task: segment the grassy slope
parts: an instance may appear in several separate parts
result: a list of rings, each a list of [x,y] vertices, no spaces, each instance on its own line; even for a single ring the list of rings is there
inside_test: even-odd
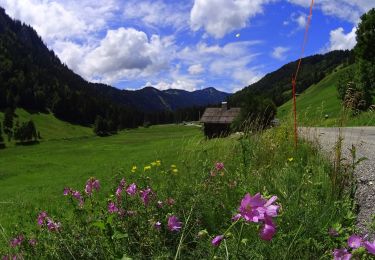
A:
[[[350,117],[343,112],[336,88],[340,77],[352,69],[352,66],[339,69],[326,77],[317,84],[313,85],[297,97],[297,109],[299,122],[304,125],[311,126],[337,126],[341,125],[341,121],[345,125],[351,126],[358,125],[375,125],[375,115],[372,113],[363,113],[357,117]],[[292,99],[278,108],[278,117],[284,121],[287,121],[292,118]],[[328,119],[325,119],[325,115],[329,115]]]
[[[15,121],[24,122],[32,119],[34,122],[38,131],[39,131],[42,137],[42,141],[58,139],[79,137],[86,136],[94,136],[93,132],[91,128],[71,124],[60,120],[56,118],[51,114],[39,113],[31,114],[23,109],[17,109],[15,113],[18,117],[13,120]],[[0,112],[0,122],[2,122],[4,117],[4,113]]]

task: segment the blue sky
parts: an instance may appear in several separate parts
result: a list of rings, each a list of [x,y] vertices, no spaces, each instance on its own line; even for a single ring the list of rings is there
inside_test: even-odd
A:
[[[0,0],[0,4],[10,16],[33,26],[45,42],[68,66],[87,80],[106,83],[122,89],[137,89],[150,85],[160,89],[177,88],[191,91],[208,87],[214,87],[224,91],[231,92],[238,90],[258,80],[266,74],[299,57],[309,8],[310,0],[140,0]],[[315,4],[306,55],[317,54],[339,49],[352,49],[355,44],[355,31],[361,14],[375,7],[375,0],[315,0]]]

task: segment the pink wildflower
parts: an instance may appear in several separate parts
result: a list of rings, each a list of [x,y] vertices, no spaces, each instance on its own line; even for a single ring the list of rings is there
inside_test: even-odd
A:
[[[157,221],[154,225],[154,227],[158,230],[162,229],[161,228],[161,222]]]
[[[211,242],[212,245],[216,247],[219,246],[224,238],[224,235],[219,235],[215,237]]]
[[[244,198],[242,199],[239,210],[242,216],[246,221],[251,222],[259,222],[260,219],[264,219],[265,208],[263,207],[265,203],[265,200],[261,197],[260,193],[258,193],[252,197],[251,198],[250,194],[246,194]]]
[[[366,249],[370,254],[375,255],[375,239],[372,243],[368,241],[364,242],[364,245]]]
[[[16,247],[21,245],[24,239],[24,236],[22,235],[20,235],[14,238],[10,241],[10,246],[12,247]]]
[[[222,162],[217,162],[215,165],[215,167],[217,171],[222,171],[220,170],[224,169],[224,163]]]
[[[108,212],[110,213],[114,213],[119,211],[119,210],[116,206],[114,202],[110,202],[108,205]]]
[[[79,191],[72,191],[71,194],[73,197],[79,201],[79,206],[82,207],[83,207],[84,202],[83,197]]]
[[[181,229],[182,225],[182,224],[176,216],[173,215],[169,217],[168,222],[168,229],[171,231],[177,231],[177,232]]]
[[[149,188],[145,189],[147,190],[141,190],[140,193],[141,199],[146,207],[147,207],[152,195],[153,195],[153,193],[151,189]]]
[[[38,216],[38,217],[37,221],[39,226],[43,226],[44,223],[46,218],[48,217],[47,213],[45,211],[41,212]]]
[[[86,194],[91,195],[93,191],[94,190],[99,191],[100,187],[100,183],[99,180],[96,179],[92,177],[86,182],[86,185],[85,190]]]
[[[64,196],[71,195],[72,191],[70,188],[64,188],[63,194]]]
[[[235,214],[237,215],[233,216],[231,220],[234,222],[237,221],[242,217],[241,214]]]
[[[137,187],[135,183],[132,183],[126,190],[127,194],[131,196],[134,196],[135,195],[137,191]]]
[[[35,245],[36,247],[37,241],[34,237],[33,239],[31,239],[29,240],[29,244],[34,247]]]
[[[126,184],[125,180],[126,179],[122,178],[119,185],[116,190],[116,195],[119,202],[120,202],[121,198],[121,194]]]
[[[59,231],[59,230],[61,226],[60,222],[57,223],[52,220],[53,219],[47,218],[47,227],[49,231]]]
[[[351,235],[348,240],[348,246],[354,249],[356,249],[362,246],[362,237],[361,237],[357,235]]]
[[[335,249],[333,253],[334,260],[350,260],[352,255],[347,251],[348,250],[344,248],[342,249]]]
[[[271,240],[276,232],[276,229],[274,223],[271,221],[266,221],[260,231],[260,235],[261,239],[268,241]]]

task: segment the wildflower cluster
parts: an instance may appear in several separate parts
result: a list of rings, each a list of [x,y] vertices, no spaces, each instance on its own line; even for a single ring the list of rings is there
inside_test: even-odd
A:
[[[258,193],[253,196],[247,193],[242,200],[238,209],[239,213],[232,217],[232,221],[238,222],[241,220],[248,222],[258,223],[262,225],[259,235],[261,239],[268,241],[272,239],[276,232],[276,225],[272,218],[276,217],[280,206],[274,204],[278,197],[274,196],[267,200],[262,197],[260,193]],[[211,242],[213,246],[219,246],[222,241],[225,237],[225,235],[219,235],[214,238]]]
[[[366,240],[362,237],[355,234],[354,234],[349,237],[347,242],[348,246],[352,251],[351,253],[347,248],[334,249],[333,254],[334,260],[350,260],[357,250],[362,249],[360,248],[365,248],[368,253],[374,255],[375,255],[375,239],[372,243]]]
[[[60,227],[61,227],[61,223],[60,222],[56,222],[51,219],[48,215],[47,212],[43,211],[40,213],[39,214],[37,220],[38,225],[41,227],[47,227],[49,231],[59,231]]]

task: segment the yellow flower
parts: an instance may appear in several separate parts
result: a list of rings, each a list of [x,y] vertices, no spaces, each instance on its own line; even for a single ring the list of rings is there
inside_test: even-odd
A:
[[[294,159],[295,158],[291,157],[287,159],[289,160],[287,161],[292,162]]]
[[[177,168],[177,166],[173,164],[172,163],[171,168]]]
[[[161,161],[159,160],[157,160],[156,163],[157,166],[161,166]]]
[[[153,166],[156,166],[157,163],[155,162],[151,162],[152,167]]]
[[[137,166],[133,166],[131,170],[132,173],[135,173],[137,169]]]
[[[176,168],[175,168],[171,171],[176,174],[177,172],[178,174],[178,169]]]
[[[144,167],[144,171],[151,170],[151,166],[149,165]]]

